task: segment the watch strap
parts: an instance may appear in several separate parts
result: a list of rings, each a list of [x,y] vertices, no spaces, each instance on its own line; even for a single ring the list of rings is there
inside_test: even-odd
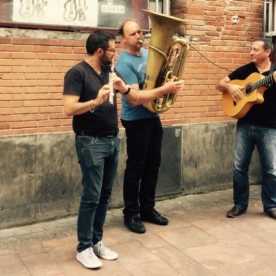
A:
[[[127,91],[122,94],[125,95],[129,94],[129,93],[131,89],[131,88],[128,84],[128,88]]]

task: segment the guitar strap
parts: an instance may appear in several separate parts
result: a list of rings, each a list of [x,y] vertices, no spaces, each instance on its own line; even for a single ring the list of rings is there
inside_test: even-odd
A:
[[[270,69],[269,74],[271,74],[275,71],[276,67],[276,64],[272,63],[271,62],[271,66]]]

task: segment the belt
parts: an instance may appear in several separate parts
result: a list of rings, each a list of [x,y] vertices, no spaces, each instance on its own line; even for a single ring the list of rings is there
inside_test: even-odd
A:
[[[76,132],[76,135],[79,136],[84,136],[101,137],[107,137],[109,138],[116,137],[118,133],[118,131],[110,132],[106,133],[102,133],[87,131],[79,131],[81,132]]]

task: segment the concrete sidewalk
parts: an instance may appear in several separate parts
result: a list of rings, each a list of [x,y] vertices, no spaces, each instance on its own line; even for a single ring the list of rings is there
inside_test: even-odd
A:
[[[22,227],[0,230],[0,276],[42,276],[46,275],[65,276],[84,276],[88,275],[121,276],[148,276],[152,275],[161,276],[209,276],[213,275],[226,276],[276,276],[276,267],[274,263],[276,254],[276,221],[264,214],[260,197],[260,186],[251,186],[250,204],[247,213],[235,219],[230,219],[225,216],[227,211],[232,208],[232,190],[219,191],[206,194],[185,196],[156,203],[156,209],[169,218],[170,222],[168,226],[161,226],[145,223],[147,230],[146,234],[135,234],[126,229],[123,222],[121,209],[109,210],[103,240],[108,247],[118,252],[119,256],[116,261],[108,261],[102,260],[103,266],[99,269],[94,270],[85,268],[75,259],[77,242],[76,235],[76,217],[63,219]]]

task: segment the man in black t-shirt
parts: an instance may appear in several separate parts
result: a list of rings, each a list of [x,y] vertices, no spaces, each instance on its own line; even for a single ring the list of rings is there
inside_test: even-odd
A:
[[[241,106],[241,110],[245,110],[248,105],[244,99],[249,98],[252,93],[258,93],[260,100],[262,94],[258,89],[257,82],[261,80],[261,75],[266,76],[262,83],[260,90],[266,85],[268,86],[263,95],[264,101],[260,103],[253,102],[253,106],[238,118],[234,153],[233,176],[233,192],[234,206],[231,210],[227,212],[227,217],[234,218],[246,212],[249,200],[249,184],[248,171],[253,151],[256,145],[259,154],[262,168],[262,200],[264,212],[276,220],[276,86],[275,81],[276,77],[275,68],[270,60],[270,56],[273,50],[273,45],[269,39],[261,38],[254,41],[252,44],[250,53],[252,58],[252,62],[240,67],[230,74],[219,81],[216,86],[216,89],[223,93],[228,93],[229,98],[231,103],[230,107],[238,109]],[[256,80],[248,88],[246,81],[249,78],[254,78],[257,76]],[[236,80],[244,80],[243,85],[238,85]],[[243,101],[245,105],[239,105]]]
[[[78,215],[77,230],[78,239],[77,254],[76,258],[87,268],[97,268],[103,265],[97,256],[107,260],[113,260],[119,257],[117,253],[107,248],[102,242],[103,232],[103,228],[108,207],[108,203],[111,193],[114,180],[116,176],[120,147],[120,142],[117,136],[118,128],[116,97],[111,100],[109,96],[113,89],[115,89],[132,101],[136,101],[138,97],[137,93],[122,81],[115,73],[111,73],[109,67],[115,52],[115,39],[114,35],[99,30],[91,34],[88,38],[86,44],[87,55],[85,59],[70,69],[66,74],[64,80],[64,108],[66,115],[73,116],[73,129],[76,134],[75,141],[75,145],[78,158],[82,173],[82,184],[83,188]]]

